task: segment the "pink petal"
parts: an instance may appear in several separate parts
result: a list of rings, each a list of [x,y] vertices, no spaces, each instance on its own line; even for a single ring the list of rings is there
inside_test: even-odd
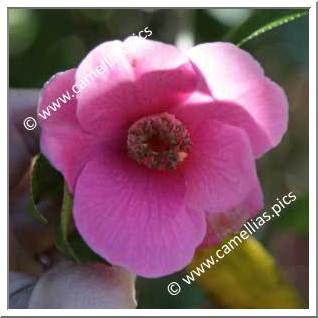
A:
[[[187,127],[190,133],[192,145],[191,152],[186,162],[184,170],[187,186],[187,192],[186,196],[187,202],[192,209],[202,209],[211,213],[215,213],[229,210],[237,206],[242,200],[255,186],[257,178],[254,159],[249,140],[243,129],[220,122],[216,120],[211,120],[211,107],[183,107],[174,111],[176,115]]]
[[[263,150],[268,148],[269,143],[269,139],[264,130],[260,127],[252,116],[245,110],[237,104],[232,102],[220,101],[211,101],[195,106],[198,110],[202,108],[205,112],[205,116],[208,116],[212,120],[216,120],[224,123],[233,126],[244,129],[250,141],[254,156],[257,157],[262,154]],[[207,112],[206,107],[210,107],[210,113]]]
[[[218,244],[220,242],[228,236],[235,233],[239,232],[239,231],[247,220],[257,215],[260,210],[263,206],[263,196],[262,191],[258,183],[256,186],[238,206],[228,211],[206,215],[207,223],[207,233],[201,247],[205,247]]]
[[[206,227],[204,214],[185,207],[184,197],[185,191],[184,178],[179,174],[154,171],[139,166],[134,162],[124,157],[107,154],[102,158],[97,158],[86,165],[78,180],[75,194],[74,209],[74,217],[77,228],[89,246],[97,253],[113,264],[122,266],[132,272],[145,277],[156,277],[173,273],[185,267],[192,259],[195,249],[201,242],[205,234]]]
[[[143,40],[133,37],[123,42],[117,41],[106,42],[93,49],[82,62],[78,68],[76,75],[76,82],[78,83],[89,76],[93,78],[78,96],[78,117],[81,124],[86,130],[96,134],[101,135],[110,140],[117,138],[123,138],[122,133],[133,121],[143,116],[164,111],[188,97],[195,89],[197,81],[197,75],[187,57],[180,52],[173,46],[149,40]],[[92,76],[100,65],[104,65],[104,71],[96,77]]]
[[[45,155],[56,169],[62,173],[70,191],[73,192],[74,190],[77,178],[80,172],[91,155],[95,153],[100,147],[99,142],[92,136],[85,133],[78,128],[72,127],[74,128],[64,129],[62,128],[54,130],[46,129],[42,130],[40,141],[41,152]]]
[[[39,116],[40,123],[42,130],[40,139],[41,151],[51,162],[57,170],[61,171],[66,181],[71,192],[74,188],[76,179],[86,161],[89,157],[98,147],[100,141],[95,137],[84,132],[79,125],[76,116],[76,99],[71,99],[68,103],[64,105],[55,112],[52,112],[50,117],[43,119]],[[74,82],[75,69],[56,74],[46,85],[43,90],[42,95],[40,99],[38,111],[40,113],[57,98],[63,94],[66,90],[71,89]]]
[[[257,80],[250,89],[242,93],[238,98],[238,103],[244,107],[254,118],[259,125],[263,127],[271,143],[269,147],[264,149],[264,152],[278,144],[282,138],[287,129],[288,121],[288,100],[282,88],[268,78]]]
[[[279,143],[287,128],[288,104],[286,96],[283,90],[276,84],[265,77],[262,69],[258,62],[248,53],[229,43],[223,43],[200,44],[189,51],[189,56],[204,76],[209,87],[212,95],[215,99],[222,100],[232,101],[238,104],[242,107],[253,117],[256,122],[264,131],[268,138],[268,144],[262,143],[263,149],[258,149],[256,155],[259,156]]]
[[[72,87],[75,81],[75,77],[76,69],[71,69],[66,71],[58,73],[51,77],[49,81],[45,84],[43,88],[39,99],[38,112],[41,115],[38,115],[38,119],[42,128],[48,127],[76,125],[77,121],[76,116],[76,98],[71,98],[67,101],[67,97],[64,101],[68,102],[64,104],[60,99],[69,92],[71,97],[72,91]],[[46,119],[43,118],[48,111],[51,115],[46,117],[48,118]],[[58,99],[58,103],[56,102]],[[56,105],[55,107],[53,103]]]

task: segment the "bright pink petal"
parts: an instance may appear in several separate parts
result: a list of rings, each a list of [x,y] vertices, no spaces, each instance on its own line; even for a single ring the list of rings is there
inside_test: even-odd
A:
[[[207,233],[201,247],[205,247],[215,245],[220,242],[228,236],[238,232],[242,227],[246,221],[257,214],[263,206],[263,196],[262,191],[258,183],[256,186],[238,206],[228,211],[218,213],[210,214],[206,214],[207,224]]]
[[[141,40],[136,37],[132,37],[123,42],[115,41],[103,43],[91,51],[79,66],[76,75],[76,82],[80,85],[86,78],[88,83],[78,96],[78,117],[81,124],[86,130],[112,140],[114,136],[119,136],[133,121],[143,116],[165,111],[176,104],[181,102],[195,90],[197,81],[197,75],[187,57],[180,52],[173,46],[149,40]],[[97,68],[104,69],[101,74],[97,74]]]
[[[202,73],[214,99],[232,101],[238,104],[246,110],[253,117],[256,122],[264,131],[268,138],[268,143],[263,145],[263,149],[259,150],[257,154],[259,156],[279,143],[287,128],[288,104],[286,96],[283,90],[276,84],[265,77],[262,69],[258,62],[248,53],[229,43],[219,43],[202,44],[190,49],[189,54],[190,58]]]
[[[190,133],[192,145],[191,153],[187,159],[184,170],[187,186],[187,193],[186,198],[189,206],[195,209],[202,209],[208,212],[215,213],[228,210],[236,207],[242,200],[255,186],[257,178],[254,159],[249,139],[243,129],[220,122],[216,120],[212,120],[209,116],[211,112],[210,108],[183,107],[176,111],[176,117],[180,119],[187,127]]]
[[[155,172],[139,166],[134,162],[124,157],[108,154],[101,158],[97,158],[86,165],[79,178],[76,188],[74,206],[74,215],[76,226],[86,242],[94,251],[113,264],[121,266],[139,275],[147,277],[156,277],[173,273],[185,267],[192,259],[195,249],[201,242],[205,234],[206,227],[204,214],[185,207],[184,200],[185,188],[184,179],[180,174]]]
[[[39,116],[40,125],[42,129],[40,141],[41,147],[41,152],[49,159],[56,169],[62,173],[67,183],[70,190],[73,191],[76,179],[84,164],[91,154],[98,148],[100,141],[95,137],[84,132],[79,125],[76,116],[76,99],[72,99],[66,104],[65,104],[55,112],[51,112],[51,116],[44,119]],[[44,87],[40,101],[38,110],[40,114],[59,97],[64,93],[71,88],[74,82],[75,69],[56,74]]]

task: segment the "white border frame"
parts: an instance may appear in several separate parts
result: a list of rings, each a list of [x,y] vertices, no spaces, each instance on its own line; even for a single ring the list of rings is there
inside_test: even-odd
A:
[[[61,309],[7,309],[7,276],[8,264],[3,260],[0,265],[1,270],[0,310],[1,316],[63,316],[121,316],[125,315],[134,316],[164,316],[168,315],[175,316],[231,316],[316,316],[316,2],[312,0],[288,0],[261,0],[257,1],[253,0],[238,1],[234,0],[216,0],[209,2],[203,0],[187,1],[185,5],[180,6],[180,1],[164,0],[154,0],[150,3],[145,0],[136,0],[132,2],[121,0],[115,0],[111,5],[109,1],[90,0],[86,2],[75,0],[57,0],[51,1],[31,0],[27,1],[19,0],[3,0],[0,5],[0,36],[5,42],[5,49],[0,50],[1,58],[1,91],[0,98],[1,102],[0,113],[1,122],[0,129],[4,146],[7,150],[7,125],[7,108],[8,66],[7,56],[8,48],[7,11],[8,7],[28,7],[51,8],[57,7],[66,8],[77,8],[84,7],[89,4],[89,7],[111,8],[128,7],[132,8],[143,7],[159,7],[166,8],[191,7],[195,8],[206,7],[228,7],[277,8],[310,7],[309,14],[309,84],[309,109],[310,113],[309,120],[309,136],[310,140],[309,159],[310,210],[309,261],[309,309],[190,309]],[[6,211],[8,210],[8,184],[2,179],[0,191],[2,205],[0,239],[2,253],[8,249],[8,223]],[[0,164],[2,177],[8,175],[6,158],[2,155]]]

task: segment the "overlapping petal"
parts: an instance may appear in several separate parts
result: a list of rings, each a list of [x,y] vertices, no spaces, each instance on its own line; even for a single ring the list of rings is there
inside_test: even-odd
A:
[[[211,94],[215,100],[231,101],[238,104],[248,112],[254,119],[267,136],[267,143],[262,143],[262,148],[255,150],[255,156],[258,157],[279,143],[287,128],[288,110],[288,104],[286,96],[283,90],[275,83],[269,80],[264,74],[263,70],[258,62],[248,53],[232,44],[228,43],[217,42],[213,43],[200,44],[191,49],[188,54],[193,62],[203,75],[206,84],[210,89]]]
[[[44,87],[42,93],[39,103],[38,113],[43,115],[43,111],[48,112],[48,108],[51,115],[44,119],[39,115],[39,119],[42,130],[40,139],[41,151],[63,175],[71,191],[73,191],[76,180],[80,172],[89,156],[100,147],[101,140],[83,131],[78,122],[76,116],[76,98],[72,98],[65,104],[61,102],[60,107],[55,111],[48,107],[66,92],[71,89],[75,81],[75,68],[67,71],[56,74]]]
[[[84,89],[78,94],[78,108],[77,113],[80,123],[88,131],[106,138],[112,133],[121,134],[123,130],[139,117],[164,111],[187,98],[196,88],[198,75],[194,70],[189,59],[173,46],[150,40],[143,40],[136,37],[130,37],[123,42],[119,41],[112,41],[101,44],[89,53],[79,66],[76,75],[76,83],[87,82]],[[97,75],[99,67],[101,72]]]
[[[242,199],[253,189],[258,182],[253,155],[249,139],[243,129],[223,123],[217,120],[213,119],[213,110],[209,105],[181,107],[175,111],[177,117],[184,122],[190,131],[192,146],[191,152],[187,161],[184,171],[187,187],[186,201],[189,206],[195,209],[202,209],[210,213],[215,213],[232,209],[240,203]]]

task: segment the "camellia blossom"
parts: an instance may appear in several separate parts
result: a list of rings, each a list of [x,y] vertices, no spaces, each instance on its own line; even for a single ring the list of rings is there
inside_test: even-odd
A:
[[[112,264],[121,266],[139,275],[147,277],[157,277],[174,273],[188,265],[198,246],[215,244],[230,233],[239,229],[245,220],[255,215],[263,206],[262,194],[255,167],[255,160],[279,143],[287,127],[288,103],[283,90],[275,83],[265,76],[261,66],[250,54],[230,43],[207,43],[196,46],[184,53],[173,46],[150,40],[129,37],[124,41],[112,41],[103,43],[91,51],[76,69],[67,70],[54,76],[43,89],[39,105],[39,112],[43,111],[50,103],[94,71],[102,61],[107,61],[108,68],[65,105],[59,109],[46,120],[41,120],[41,150],[51,162],[63,175],[74,198],[73,214],[76,226],[86,243],[98,254]]]

